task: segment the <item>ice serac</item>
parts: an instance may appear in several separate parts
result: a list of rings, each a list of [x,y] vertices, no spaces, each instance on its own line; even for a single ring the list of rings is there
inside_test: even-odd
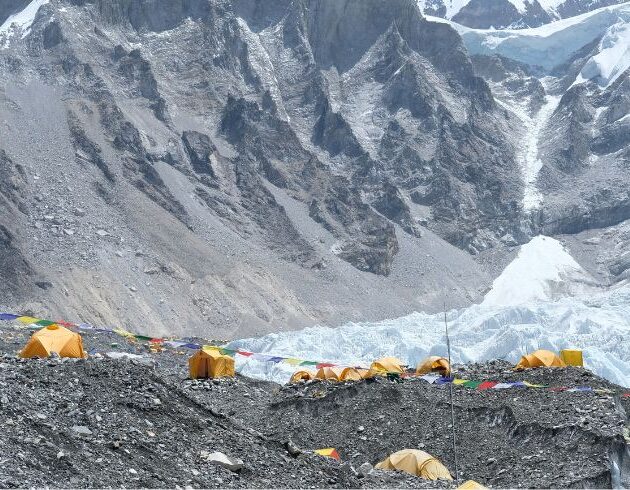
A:
[[[596,290],[596,283],[557,240],[547,236],[537,236],[520,248],[517,256],[494,281],[491,289],[485,296],[482,304],[486,306],[516,306],[532,302],[540,302],[557,300],[562,297],[583,295],[585,291]]]
[[[587,44],[604,36],[611,27],[615,25],[614,32],[609,34],[608,40],[603,42],[601,49],[610,49],[610,44],[614,44],[617,39],[623,41],[623,25],[630,22],[630,3],[601,8],[578,16],[557,21],[537,28],[514,30],[507,29],[501,30],[472,29],[454,26],[458,29],[469,51],[474,54],[497,54],[533,66],[539,66],[544,69],[549,70],[568,61],[578,51]],[[622,49],[614,54],[617,58],[621,57]]]
[[[539,236],[522,246],[517,256],[494,282],[482,303],[465,309],[451,310],[447,315],[454,362],[468,362],[499,358],[516,362],[524,353],[541,348],[557,351],[566,348],[575,348],[584,350],[585,366],[619,385],[630,386],[630,344],[618,340],[630,334],[630,286],[626,285],[608,290],[601,288],[575,260],[561,243],[551,237]],[[387,355],[395,355],[412,366],[427,355],[447,355],[444,331],[444,316],[415,313],[406,317],[375,323],[350,323],[336,328],[314,327],[300,331],[269,335],[261,338],[238,340],[229,345],[251,351],[349,365],[368,366],[373,359]],[[244,374],[285,383],[293,367],[237,357],[238,367]]]

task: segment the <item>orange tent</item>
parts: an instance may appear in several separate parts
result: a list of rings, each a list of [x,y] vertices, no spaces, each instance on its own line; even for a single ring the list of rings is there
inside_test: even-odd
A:
[[[193,356],[189,358],[189,370],[190,378],[194,379],[199,378],[210,378],[233,377],[235,376],[234,358],[221,354],[219,350],[204,347],[197,351]]]
[[[297,371],[291,376],[290,383],[297,383],[303,381],[308,381],[314,379],[315,379],[316,373],[306,370],[300,370],[298,371]]]
[[[416,370],[416,375],[423,375],[432,372],[437,372],[444,376],[450,376],[450,366],[448,361],[446,358],[438,356],[431,356],[418,363]]]
[[[529,368],[542,367],[567,367],[564,361],[554,353],[548,350],[539,350],[521,357],[521,361],[514,367],[518,370]]]
[[[339,367],[321,367],[317,372],[315,378],[318,379],[333,381],[342,381],[342,374],[345,368]]]
[[[31,358],[38,357],[43,358],[48,357],[53,353],[57,353],[60,357],[81,358],[86,357],[82,343],[82,337],[77,333],[73,332],[66,328],[55,324],[52,324],[41,329],[33,334],[28,342],[19,355],[23,358]]]
[[[345,367],[341,373],[341,381],[358,381],[364,379],[368,373],[368,369],[364,369],[349,367]]]

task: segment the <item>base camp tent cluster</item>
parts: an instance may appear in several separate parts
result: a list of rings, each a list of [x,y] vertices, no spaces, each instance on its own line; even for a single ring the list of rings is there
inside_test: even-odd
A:
[[[553,352],[548,350],[537,350],[529,354],[523,355],[515,368],[517,370],[530,368],[543,367],[567,367],[567,365],[579,367],[583,367],[583,359],[582,352],[578,350],[562,350],[559,356]]]
[[[323,367],[315,372],[302,369],[295,372],[290,379],[290,383],[294,383],[313,380],[324,380],[340,382],[345,381],[357,381],[372,378],[376,376],[401,375],[406,372],[406,366],[398,359],[394,357],[383,357],[372,362],[369,369],[350,367]],[[437,356],[431,356],[418,363],[415,374],[420,375],[430,373],[437,373],[443,376],[450,375],[450,366],[448,362],[445,358]]]

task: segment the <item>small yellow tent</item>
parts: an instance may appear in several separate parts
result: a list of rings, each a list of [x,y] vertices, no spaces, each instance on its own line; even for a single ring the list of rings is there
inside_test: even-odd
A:
[[[519,370],[527,368],[544,367],[566,367],[566,364],[554,353],[548,350],[539,350],[521,357],[521,359],[515,367],[515,369]]]
[[[322,449],[318,449],[314,451],[316,454],[327,457],[335,459],[339,461],[340,461],[340,456],[338,452],[335,448],[324,448]]]
[[[340,381],[360,381],[364,378],[368,371],[364,369],[359,369],[351,367],[347,367],[342,370],[340,377]]]
[[[53,324],[41,329],[33,334],[28,342],[19,355],[23,358],[31,358],[38,357],[42,358],[49,357],[52,353],[56,353],[61,357],[81,358],[86,357],[83,347],[81,335],[59,325]]]
[[[315,378],[317,379],[333,381],[341,381],[342,373],[345,369],[341,367],[321,367],[317,372]]]
[[[568,366],[583,367],[583,354],[581,350],[572,350],[566,349],[560,351],[560,357],[562,360]]]
[[[412,449],[404,449],[392,454],[383,461],[377,464],[374,468],[386,470],[396,470],[403,471],[430,480],[436,480],[440,479],[449,480],[453,480],[447,468],[438,460],[424,451]]]
[[[189,368],[190,378],[194,379],[199,378],[210,378],[233,377],[235,376],[234,358],[221,354],[218,349],[211,349],[204,347],[196,352],[189,360]]]
[[[419,363],[416,368],[416,375],[423,375],[432,372],[437,372],[444,376],[450,376],[450,366],[448,361],[446,358],[438,356],[430,356],[425,359]]]
[[[300,370],[295,372],[292,376],[290,380],[290,383],[297,383],[303,381],[307,381],[311,380],[315,378],[316,373],[306,370]]]
[[[468,480],[465,482],[456,489],[458,490],[485,490],[488,488],[473,480]]]
[[[385,357],[380,359],[375,360],[371,365],[367,377],[379,376],[383,376],[389,373],[403,373],[404,369],[402,361],[394,357]]]

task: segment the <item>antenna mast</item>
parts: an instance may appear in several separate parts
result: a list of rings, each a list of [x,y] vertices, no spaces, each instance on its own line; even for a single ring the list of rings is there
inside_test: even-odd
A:
[[[458,467],[458,463],[456,439],[455,419],[453,397],[453,384],[452,380],[449,384],[449,393],[451,413],[452,439],[453,450],[455,467],[456,481],[459,486],[460,483]],[[449,338],[447,318],[446,305],[444,300],[444,320],[447,345],[449,368],[449,375],[453,378],[451,359],[450,336]]]

